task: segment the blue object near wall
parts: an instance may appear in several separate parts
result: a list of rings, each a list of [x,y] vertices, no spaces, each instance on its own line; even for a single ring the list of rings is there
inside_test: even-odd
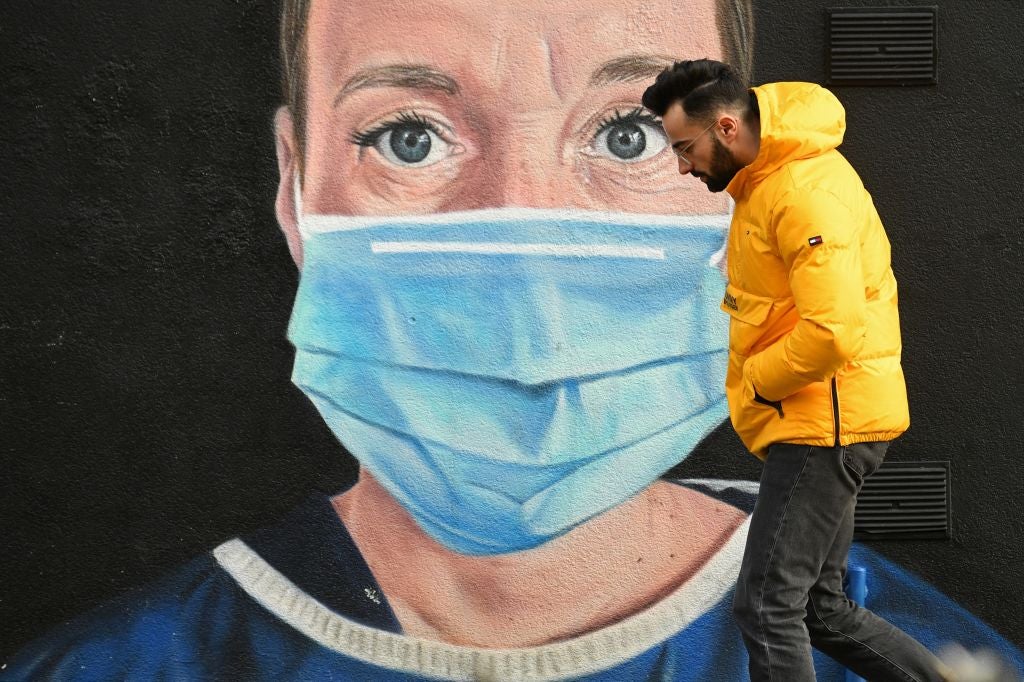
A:
[[[849,598],[860,606],[864,606],[868,590],[867,587],[867,572],[865,568],[861,566],[850,566],[847,571],[846,586],[846,592]],[[845,677],[846,682],[865,682],[864,678],[847,669]]]

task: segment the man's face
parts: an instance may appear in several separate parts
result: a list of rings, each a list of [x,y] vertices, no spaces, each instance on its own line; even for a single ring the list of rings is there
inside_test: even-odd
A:
[[[360,215],[418,214],[501,206],[558,207],[635,212],[696,214],[727,212],[725,198],[707,195],[696,183],[674,182],[675,159],[660,123],[639,107],[641,89],[673,58],[722,57],[713,0],[581,0],[571,5],[541,0],[494,4],[483,0],[384,0],[368,3],[314,1],[309,17],[306,150],[303,199],[309,212]]]
[[[663,125],[670,146],[678,150],[683,158],[677,157],[678,172],[684,175],[689,174],[705,183],[710,192],[717,193],[722,192],[736,174],[743,166],[738,162],[733,153],[719,138],[720,121],[717,117],[710,125],[707,121],[691,119],[685,112],[681,104],[677,102],[671,105],[664,116]],[[726,125],[732,123],[732,118]]]

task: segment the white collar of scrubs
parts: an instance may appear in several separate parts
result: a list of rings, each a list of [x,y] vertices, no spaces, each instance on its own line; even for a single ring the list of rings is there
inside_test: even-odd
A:
[[[719,602],[735,586],[749,524],[749,518],[735,530],[722,547],[698,572],[667,597],[644,610],[617,623],[569,640],[527,648],[493,649],[455,645],[383,631],[340,616],[303,591],[239,539],[230,540],[213,550],[216,560],[247,594],[285,623],[326,648],[379,667],[422,676],[456,680],[555,680],[602,672],[635,657],[682,631]]]

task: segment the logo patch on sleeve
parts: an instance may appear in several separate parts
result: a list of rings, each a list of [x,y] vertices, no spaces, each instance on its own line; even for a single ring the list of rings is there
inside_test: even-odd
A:
[[[815,246],[819,245],[823,243],[823,239],[819,234],[818,236],[814,236],[808,239],[809,246]]]

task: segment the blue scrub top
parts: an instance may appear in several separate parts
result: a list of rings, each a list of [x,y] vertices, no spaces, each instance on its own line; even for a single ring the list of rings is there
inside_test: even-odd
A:
[[[225,544],[147,587],[135,590],[31,644],[0,672],[0,680],[275,680],[572,679],[615,682],[626,680],[729,681],[748,679],[746,653],[731,617],[732,586],[742,551],[742,537],[733,537],[691,582],[702,589],[691,600],[682,591],[649,608],[642,619],[631,619],[568,642],[522,650],[480,650],[405,637],[382,591],[327,497],[315,496],[275,526]],[[997,633],[934,588],[869,549],[855,544],[849,562],[867,568],[870,608],[935,651],[948,642],[996,650],[1024,672],[1024,656]],[[756,493],[749,482],[676,481],[749,512]],[[843,669],[815,651],[818,680],[843,680]]]

